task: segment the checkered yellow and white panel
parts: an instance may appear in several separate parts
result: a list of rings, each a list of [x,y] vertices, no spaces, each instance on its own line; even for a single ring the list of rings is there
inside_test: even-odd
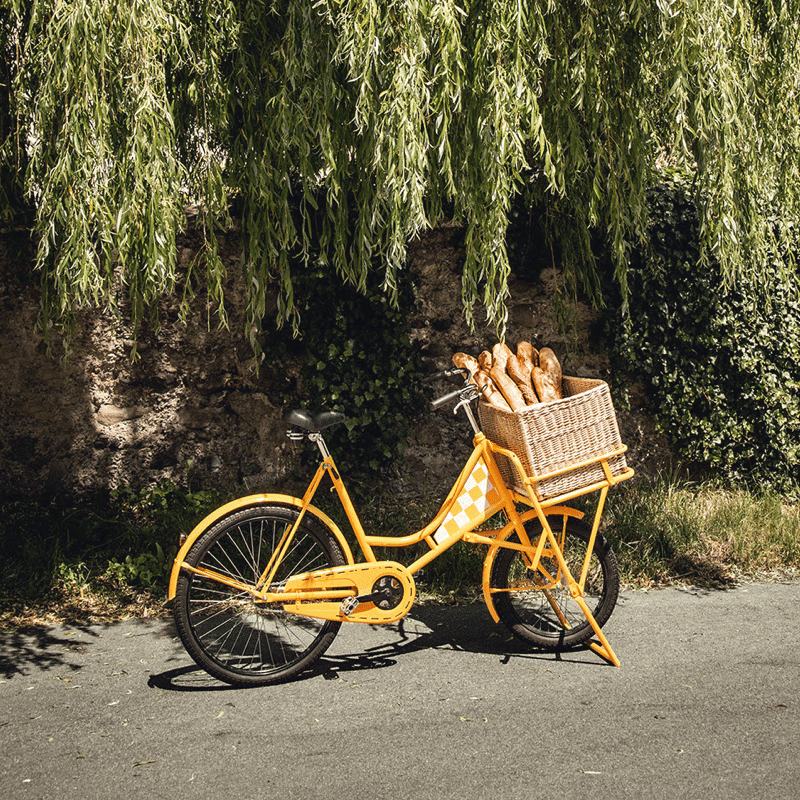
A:
[[[467,479],[463,491],[455,501],[447,516],[434,535],[434,540],[438,543],[457,533],[470,530],[483,522],[502,507],[503,503],[500,494],[492,482],[487,468],[483,460],[479,460]]]

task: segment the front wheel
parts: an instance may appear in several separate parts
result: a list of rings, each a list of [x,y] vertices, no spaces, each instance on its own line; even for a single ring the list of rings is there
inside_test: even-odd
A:
[[[173,610],[177,631],[186,649],[198,665],[214,677],[235,686],[259,686],[286,680],[312,665],[331,644],[340,626],[338,622],[320,620],[286,612],[280,603],[264,604],[239,586],[255,587],[286,532],[295,524],[299,511],[283,506],[252,506],[223,518],[200,536],[187,554],[184,563],[205,573],[201,575],[184,567],[179,576]],[[273,586],[296,574],[345,564],[345,557],[337,540],[323,524],[307,513],[296,532],[273,580]],[[213,577],[218,576],[237,582],[238,587],[228,585]]]
[[[546,550],[536,571],[530,568],[522,552],[508,548],[498,551],[490,573],[490,587],[497,614],[507,627],[520,639],[541,648],[553,650],[566,649],[585,643],[593,634],[593,630],[568,588],[564,575],[554,555]],[[602,536],[598,534],[595,540],[583,589],[583,598],[600,628],[609,619],[617,601],[619,590],[619,571],[615,556]],[[577,582],[580,578],[591,532],[583,522],[567,516],[548,520],[562,551],[569,572]],[[531,520],[524,526],[532,543],[536,543],[543,529],[538,520]],[[518,541],[515,535],[510,541]]]

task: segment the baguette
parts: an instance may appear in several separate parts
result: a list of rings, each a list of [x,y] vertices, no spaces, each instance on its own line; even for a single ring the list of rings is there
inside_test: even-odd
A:
[[[551,380],[559,400],[563,398],[562,379],[562,371],[561,366],[553,350],[545,346],[539,353],[539,366]]]
[[[467,354],[459,352],[453,355],[452,360],[455,366],[460,369],[465,369],[469,372],[470,378],[474,381],[475,373],[477,373],[480,368],[477,359]]]
[[[524,341],[520,341],[517,346],[517,358],[524,363],[530,362],[530,370],[531,372],[534,366],[539,366],[539,353],[530,342]]]
[[[492,369],[497,368],[504,371],[509,357],[512,355],[510,348],[505,343],[499,342],[492,349]]]
[[[475,374],[474,381],[479,390],[482,390],[482,398],[486,400],[489,404],[506,411],[512,411],[504,397],[497,389],[488,373],[481,370]]]
[[[542,403],[546,403],[562,399],[556,389],[554,382],[546,372],[540,367],[534,367],[532,374],[532,381],[538,395]]]
[[[518,410],[526,405],[525,400],[521,391],[513,380],[506,371],[498,366],[495,358],[495,364],[490,371],[489,374],[494,384],[507,401],[512,411]]]
[[[531,375],[532,369],[526,366],[525,362],[514,355],[509,357],[506,367],[507,372],[517,385],[522,393],[526,405],[530,405],[540,402],[537,396],[531,381]]]
[[[490,351],[484,349],[479,355],[477,359],[481,369],[488,373],[491,369],[493,365],[492,360],[492,355]]]

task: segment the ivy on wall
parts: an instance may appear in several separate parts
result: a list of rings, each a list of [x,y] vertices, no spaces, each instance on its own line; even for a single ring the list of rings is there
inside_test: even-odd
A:
[[[651,251],[634,260],[630,272],[630,320],[616,319],[615,357],[648,385],[660,424],[686,459],[702,463],[731,482],[764,483],[786,489],[795,485],[800,465],[800,281],[791,254],[774,245],[757,281],[743,277],[725,280],[716,261],[702,258],[698,241],[699,220],[693,190],[687,175],[674,173],[652,193]]]
[[[416,308],[415,287],[407,273],[401,273],[397,286],[397,304],[390,303],[377,280],[370,278],[364,291],[344,282],[322,267],[297,268],[295,275],[295,300],[301,316],[301,337],[295,339],[286,327],[269,332],[263,345],[269,362],[282,364],[295,359],[302,364],[299,381],[288,385],[282,401],[286,405],[303,406],[313,411],[334,410],[346,413],[346,422],[325,435],[342,469],[349,474],[376,474],[401,454],[414,417],[421,412],[425,398],[418,388],[418,379],[423,370],[418,350],[410,340],[409,318]]]

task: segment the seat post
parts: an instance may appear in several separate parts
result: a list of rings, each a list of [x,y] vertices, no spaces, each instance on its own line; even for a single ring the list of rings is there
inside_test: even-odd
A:
[[[320,432],[315,432],[307,434],[309,441],[315,442],[317,445],[323,458],[326,459],[330,457],[330,453],[322,435]]]

